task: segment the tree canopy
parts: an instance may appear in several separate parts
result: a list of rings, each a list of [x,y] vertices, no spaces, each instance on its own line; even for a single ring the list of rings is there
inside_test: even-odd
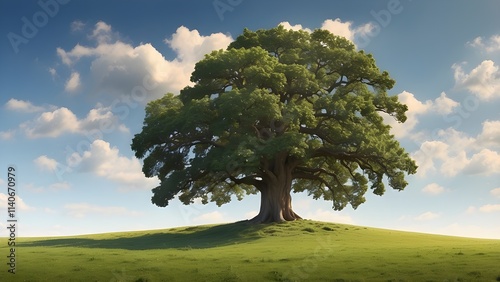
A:
[[[261,193],[260,213],[252,220],[256,222],[270,222],[299,219],[291,205],[291,192],[305,191],[315,199],[332,201],[334,210],[341,210],[349,204],[355,209],[362,203],[369,188],[376,195],[384,195],[386,183],[395,190],[403,190],[407,185],[405,174],[415,174],[417,166],[390,132],[390,126],[385,124],[380,112],[387,113],[400,122],[405,122],[407,107],[399,102],[397,96],[387,95],[395,82],[386,71],[379,70],[372,55],[357,49],[349,40],[319,29],[312,32],[287,30],[282,25],[272,29],[252,31],[247,29],[225,50],[214,51],[197,63],[191,77],[194,86],[187,86],[176,95],[170,93],[148,104],[142,132],[135,135],[131,145],[136,157],[144,159],[143,171],[147,177],[157,176],[162,183],[153,189],[152,202],[162,208],[177,196],[185,204],[193,203],[195,198],[201,198],[203,203],[214,202],[218,205],[230,202],[235,195],[240,201],[247,194]]]

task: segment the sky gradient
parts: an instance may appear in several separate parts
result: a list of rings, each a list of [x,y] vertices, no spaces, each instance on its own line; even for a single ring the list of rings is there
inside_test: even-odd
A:
[[[0,171],[0,209],[5,211],[0,224],[0,236],[7,236],[7,167],[14,164],[17,169],[17,216],[19,220],[18,236],[52,236],[163,228],[211,223],[232,222],[253,217],[258,212],[260,196],[256,195],[218,207],[214,204],[184,206],[177,199],[164,209],[151,204],[151,191],[159,180],[145,178],[141,171],[141,161],[135,158],[130,148],[132,137],[141,131],[145,104],[169,92],[176,94],[187,84],[195,63],[210,51],[224,48],[246,28],[253,30],[271,28],[281,24],[288,28],[310,30],[322,28],[352,40],[357,47],[373,55],[380,69],[388,71],[397,82],[390,94],[399,96],[400,101],[408,105],[407,122],[399,125],[386,116],[393,133],[419,165],[418,173],[407,178],[409,185],[403,192],[388,190],[383,197],[367,194],[367,201],[356,210],[349,207],[340,212],[333,211],[331,202],[313,199],[305,194],[292,194],[294,210],[303,218],[385,228],[451,235],[500,239],[500,38],[500,1],[414,1],[408,0],[360,1],[261,1],[237,0],[193,1],[98,1],[41,0],[37,1],[0,1]]]

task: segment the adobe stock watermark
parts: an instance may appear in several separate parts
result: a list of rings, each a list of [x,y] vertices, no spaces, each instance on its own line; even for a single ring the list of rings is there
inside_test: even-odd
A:
[[[454,111],[447,115],[443,116],[444,121],[449,123],[453,123],[452,127],[457,128],[462,125],[463,120],[468,119],[471,115],[471,113],[475,112],[478,108],[480,104],[479,98],[473,95],[469,95],[462,101]]]
[[[91,149],[93,141],[103,138],[105,134],[110,134],[115,131],[117,127],[112,120],[102,119],[99,124],[99,128],[89,130],[83,135],[86,137],[73,146],[66,146],[66,165],[57,162],[55,173],[59,181],[63,181],[63,175],[71,172],[80,165],[81,156],[87,151]],[[110,106],[112,113],[121,121],[125,120],[130,114],[132,109],[136,108],[146,100],[149,95],[147,95],[158,87],[158,83],[153,80],[151,74],[146,74],[142,81],[142,85],[138,85],[133,88],[129,94],[120,96],[119,98],[114,99]]]
[[[269,123],[268,127],[263,127],[259,129],[256,129],[256,133],[259,138],[258,143],[253,143],[244,141],[238,145],[238,150],[243,149],[250,149],[254,152],[261,151],[270,141],[274,139],[276,134],[284,132],[294,117],[290,113],[286,113],[282,118],[276,119],[272,119]],[[238,161],[234,158],[226,164],[226,172],[230,174],[236,173],[238,169],[241,169],[245,167],[247,163],[251,163],[256,161],[260,158],[257,154],[253,154],[242,160]]]
[[[17,181],[18,183],[18,174],[17,167],[13,165],[9,165],[7,169],[7,192],[6,196],[8,196],[6,203],[8,219],[7,220],[6,228],[8,231],[8,244],[7,242],[8,249],[7,262],[8,268],[7,272],[11,274],[16,274],[17,261],[16,252],[16,245],[17,231],[19,227],[18,223],[17,210],[16,208],[18,204],[17,200],[18,198]]]
[[[203,215],[203,211],[206,209],[207,205],[200,202],[198,202],[195,198],[195,203],[189,205],[185,205],[179,202],[178,209],[185,224],[193,224],[195,220],[199,217]]]
[[[333,238],[332,234],[327,236],[322,236],[316,239],[317,243],[316,247],[312,253],[298,264],[297,264],[292,267],[288,268],[289,270],[284,274],[282,278],[289,280],[296,281],[308,281],[308,279],[313,272],[318,271],[320,264],[328,259],[331,255],[333,251]]]
[[[222,21],[224,20],[224,15],[226,12],[230,12],[234,11],[235,7],[239,6],[243,1],[244,0],[214,0],[212,3],[215,10],[221,22]]]
[[[38,34],[39,30],[47,25],[49,21],[49,18],[52,18],[56,16],[60,10],[60,5],[65,5],[71,0],[39,0],[37,3],[41,9],[37,11],[29,18],[23,16],[21,19],[22,25],[20,29],[20,33],[10,32],[6,35],[13,49],[14,53],[19,53],[19,46],[22,44],[26,44]]]
[[[129,281],[133,281],[133,276],[128,274],[127,273],[125,268],[123,268],[119,271],[117,270],[113,270],[111,273],[113,277],[108,281],[112,282],[116,282]]]
[[[468,95],[465,99],[464,98],[455,109],[451,112],[442,116],[443,120],[449,125],[448,128],[452,128],[458,130],[462,125],[464,121],[470,118],[472,114],[479,108],[480,104],[479,98],[473,95]],[[446,134],[442,134],[446,129],[442,127],[440,128],[435,128],[431,131],[429,136],[426,136],[428,140],[433,141],[437,141],[445,143],[447,141]],[[433,151],[426,151],[420,150],[424,155],[424,157],[428,159],[432,159],[436,157]],[[422,148],[423,144],[426,140],[420,142],[414,139],[413,141],[418,147]]]
[[[370,13],[374,20],[370,22],[373,28],[367,33],[363,33],[355,38],[359,49],[360,48],[364,48],[370,43],[373,38],[378,36],[382,30],[382,29],[387,27],[392,22],[393,16],[402,13],[404,9],[402,4],[400,0],[389,0],[387,3],[386,8],[378,11],[372,10],[371,9]],[[407,0],[411,2],[413,0]]]

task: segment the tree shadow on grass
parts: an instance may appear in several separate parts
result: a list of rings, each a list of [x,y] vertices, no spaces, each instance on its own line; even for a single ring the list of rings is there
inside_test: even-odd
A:
[[[71,238],[59,238],[39,240],[20,244],[23,247],[74,247],[93,248],[114,249],[137,250],[166,249],[178,249],[187,250],[197,248],[210,248],[247,242],[261,238],[258,231],[266,225],[249,224],[246,220],[234,223],[212,226],[195,226],[183,228],[177,228],[174,230],[161,231],[137,235],[131,233],[124,235],[117,234],[115,238],[84,238],[87,237],[99,237],[99,235],[82,236]],[[111,233],[109,237],[113,237]]]

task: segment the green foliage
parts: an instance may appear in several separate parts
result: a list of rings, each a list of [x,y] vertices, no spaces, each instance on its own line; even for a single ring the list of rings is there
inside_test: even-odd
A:
[[[152,203],[164,207],[176,196],[187,205],[199,196],[204,202],[213,201],[219,205],[229,202],[234,194],[240,200],[244,195],[255,193],[269,180],[270,172],[276,174],[278,160],[283,160],[283,167],[289,171],[295,192],[306,191],[316,199],[321,198],[332,201],[334,209],[340,210],[349,204],[355,208],[365,201],[364,195],[370,188],[377,196],[385,192],[385,180],[392,189],[403,190],[407,184],[404,175],[415,173],[417,168],[414,162],[389,132],[390,127],[384,124],[380,112],[387,113],[400,122],[405,122],[407,106],[399,103],[397,97],[386,94],[395,82],[386,71],[379,71],[372,55],[356,49],[350,41],[321,29],[311,32],[287,30],[280,26],[269,30],[251,31],[247,29],[225,50],[214,51],[196,64],[191,80],[194,84],[183,89],[179,95],[168,94],[164,97],[148,104],[142,132],[135,135],[131,145],[138,158],[144,158],[143,171],[147,177],[158,176],[162,184],[153,189]]]

